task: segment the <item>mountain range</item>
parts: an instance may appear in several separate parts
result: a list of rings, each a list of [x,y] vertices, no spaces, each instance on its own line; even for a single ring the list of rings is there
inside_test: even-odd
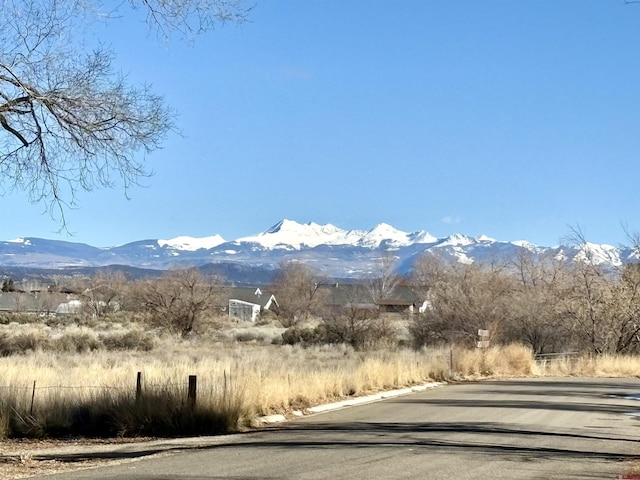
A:
[[[420,255],[426,252],[435,252],[466,263],[492,261],[515,257],[522,248],[539,255],[549,254],[570,259],[589,257],[592,261],[614,267],[638,260],[632,248],[587,243],[581,246],[562,245],[543,247],[524,241],[499,241],[486,236],[474,237],[458,234],[437,238],[424,231],[407,233],[383,223],[369,230],[345,230],[330,224],[320,225],[312,222],[304,224],[284,219],[260,234],[228,241],[217,235],[201,238],[182,236],[171,239],[147,239],[113,247],[101,248],[81,243],[28,237],[0,242],[0,267],[51,269],[62,270],[119,265],[131,268],[161,270],[180,267],[224,264],[250,275],[252,271],[274,271],[283,261],[296,260],[306,263],[328,277],[361,278],[372,275],[382,257],[393,255],[397,260],[399,273],[407,273]]]

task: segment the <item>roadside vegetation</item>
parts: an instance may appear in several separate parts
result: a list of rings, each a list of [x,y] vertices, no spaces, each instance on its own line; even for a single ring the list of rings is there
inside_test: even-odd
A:
[[[277,413],[287,415],[310,406],[389,389],[422,384],[431,381],[462,381],[471,379],[541,375],[590,375],[619,376],[636,375],[640,368],[640,358],[618,356],[568,356],[546,361],[535,361],[531,349],[518,345],[496,346],[481,350],[458,346],[415,350],[406,348],[358,351],[344,344],[308,346],[274,345],[269,341],[194,338],[187,340],[168,335],[157,339],[153,350],[131,350],[127,352],[99,349],[76,352],[56,352],[40,350],[0,357],[0,435],[4,438],[44,438],[174,436],[222,433],[241,430],[254,424],[258,417]],[[197,396],[193,405],[188,399],[188,380],[190,375],[197,377]],[[256,338],[269,338],[275,326],[252,327]],[[140,392],[137,388],[138,371],[141,379]]]

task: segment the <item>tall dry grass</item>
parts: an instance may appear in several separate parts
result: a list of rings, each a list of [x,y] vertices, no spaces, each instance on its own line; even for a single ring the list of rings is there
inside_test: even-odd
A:
[[[539,376],[570,376],[593,377],[636,377],[640,376],[640,357],[627,355],[611,355],[607,354],[598,356],[590,355],[569,355],[551,359],[536,362],[532,374]]]
[[[417,384],[433,379],[444,379],[449,376],[448,351],[395,351],[357,352],[346,346],[328,346],[304,347],[237,343],[177,342],[165,340],[165,344],[154,351],[116,352],[97,350],[80,353],[36,351],[24,355],[0,357],[0,436],[56,436],[80,433],[84,435],[167,435],[230,431],[244,427],[258,415],[288,412],[324,402],[386,389]],[[196,375],[198,383],[196,409],[190,409],[186,399],[188,375]],[[136,398],[136,372],[142,372],[142,396]]]
[[[462,378],[527,376],[531,374],[535,367],[534,357],[531,349],[519,344],[512,344],[504,346],[494,346],[483,349],[473,349],[452,347],[453,371]]]
[[[78,352],[72,349],[55,351],[36,349],[22,355],[0,357],[0,436],[55,437],[70,435],[99,436],[170,436],[229,432],[247,427],[257,416],[291,411],[348,397],[423,383],[431,380],[468,379],[538,375],[594,375],[621,376],[638,375],[640,360],[631,357],[567,358],[544,363],[535,361],[531,350],[519,345],[470,350],[459,347],[433,348],[416,351],[405,349],[370,351],[357,351],[343,344],[307,347],[268,344],[251,341],[234,342],[206,340],[200,337],[188,341],[165,336],[157,340],[156,350],[115,351],[100,349]],[[189,375],[196,375],[198,384],[196,404],[193,408],[186,398]],[[136,395],[137,371],[142,373],[142,395]]]

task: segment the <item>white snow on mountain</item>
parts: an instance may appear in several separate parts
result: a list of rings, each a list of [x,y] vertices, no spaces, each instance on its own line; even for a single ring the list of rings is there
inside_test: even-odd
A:
[[[515,254],[520,247],[529,250],[535,255],[551,254],[560,259],[584,261],[615,268],[638,258],[632,249],[618,248],[608,245],[587,244],[581,249],[575,246],[541,247],[524,240],[516,241],[498,241],[485,235],[474,237],[458,234],[437,238],[424,231],[406,233],[383,222],[370,230],[345,230],[330,224],[321,225],[313,222],[302,224],[285,219],[262,233],[227,242],[219,235],[201,238],[181,236],[170,239],[146,240],[111,248],[98,249],[88,245],[31,238],[20,238],[0,243],[0,265],[55,267],[74,265],[97,266],[117,263],[148,268],[169,268],[178,264],[201,265],[208,263],[228,261],[273,269],[284,260],[297,259],[313,265],[328,275],[341,276],[362,276],[383,252],[392,252],[398,259],[402,272],[409,272],[416,258],[426,252],[434,252],[463,263],[482,262]]]
[[[587,241],[574,258],[580,261],[596,265],[605,264],[609,264],[617,267],[623,264],[622,260],[620,256],[620,250],[614,246],[603,244],[594,244]]]
[[[537,245],[534,244],[525,240],[518,240],[516,241],[512,241],[513,244],[520,247],[531,250],[538,248]]]
[[[396,247],[405,246],[411,243],[406,233],[400,231],[385,223],[381,223],[362,236],[358,243],[362,246],[373,248],[379,247],[382,242],[387,241],[390,246]]]
[[[408,234],[408,238],[411,243],[426,244],[438,242],[438,238],[425,231],[419,231]]]
[[[486,243],[491,243],[496,242],[496,239],[495,239],[483,234],[478,237],[477,238],[478,241]]]
[[[30,245],[31,243],[28,239],[22,238],[19,238],[15,239],[6,241],[9,243],[20,243],[26,245]]]
[[[438,244],[439,247],[450,246],[466,246],[471,244],[476,243],[476,239],[464,235],[458,234],[452,234],[444,239],[440,242]]]
[[[385,223],[381,223],[366,233],[359,242],[360,245],[368,247],[378,247],[383,241],[387,241],[394,246],[404,246],[408,244],[407,234],[398,230],[391,226]]]
[[[281,248],[292,248],[298,250],[305,247],[312,248],[321,245],[347,245],[354,244],[361,237],[361,233],[355,230],[347,231],[330,224],[320,225],[313,222],[305,224],[300,224],[294,221],[285,219],[270,228],[266,231],[255,236],[244,237],[235,241],[239,243],[247,242],[260,244],[263,247],[268,249]]]
[[[181,236],[166,240],[159,239],[157,242],[160,247],[168,246],[175,249],[187,251],[196,251],[200,249],[208,249],[213,248],[226,242],[220,235],[215,235],[206,237],[198,238],[186,236]]]
[[[407,246],[416,243],[434,243],[437,239],[426,232],[416,232],[409,234],[396,229],[388,224],[382,223],[368,231],[360,230],[347,230],[341,229],[331,224],[320,225],[312,222],[305,224],[301,224],[294,221],[285,219],[264,232],[255,236],[244,237],[237,240],[238,243],[249,242],[256,243],[267,249],[286,248],[292,248],[298,250],[302,248],[311,248],[321,245],[343,245],[376,248],[386,241],[390,247]]]

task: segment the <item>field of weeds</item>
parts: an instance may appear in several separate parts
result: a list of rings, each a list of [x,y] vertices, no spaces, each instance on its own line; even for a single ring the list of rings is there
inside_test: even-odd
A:
[[[90,351],[83,353],[56,353],[36,351],[23,355],[0,358],[0,417],[3,436],[40,437],[73,435],[94,436],[170,435],[215,433],[238,430],[249,425],[256,416],[277,413],[283,413],[328,401],[448,377],[447,352],[414,352],[407,350],[392,352],[356,352],[345,346],[296,347],[265,344],[183,341],[172,344],[167,343],[149,352]],[[193,403],[188,396],[189,376],[197,378],[197,391]]]
[[[0,438],[17,438],[176,436],[230,432],[249,427],[257,417],[276,413],[287,414],[310,406],[374,392],[436,381],[544,375],[628,376],[638,374],[640,359],[618,357],[568,357],[546,362],[536,362],[530,350],[519,345],[497,346],[482,350],[448,346],[415,350],[404,348],[357,351],[346,345],[295,346],[276,344],[281,330],[271,325],[227,328],[215,335],[199,335],[186,339],[144,331],[135,325],[44,326],[4,325],[0,332],[0,344],[5,349],[0,361]],[[134,339],[128,343],[110,341],[109,337]],[[21,354],[15,353],[18,347],[23,349]]]

